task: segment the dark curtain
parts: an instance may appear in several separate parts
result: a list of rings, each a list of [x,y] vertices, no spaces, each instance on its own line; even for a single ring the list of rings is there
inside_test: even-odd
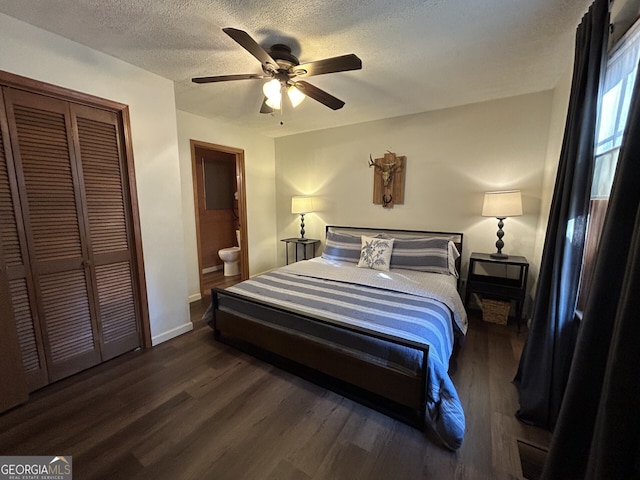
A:
[[[545,468],[543,478],[550,479],[640,479],[640,195],[640,75],[636,80],[630,110],[595,265],[593,281],[585,309],[566,392]]]
[[[609,15],[608,0],[595,0],[577,30],[573,77],[567,119],[546,235],[532,316],[531,328],[521,357],[517,374],[514,381],[520,393],[520,408],[517,415],[522,421],[549,429],[555,425],[563,396],[573,355],[579,322],[575,314],[577,295],[580,278],[593,168],[594,145],[598,104],[598,90],[606,59]]]

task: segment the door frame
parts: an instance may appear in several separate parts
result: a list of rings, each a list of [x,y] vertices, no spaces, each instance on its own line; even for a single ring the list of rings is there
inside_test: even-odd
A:
[[[241,264],[240,262],[241,280],[245,280],[249,278],[247,209],[246,204],[245,171],[244,150],[233,147],[225,146],[207,142],[190,139],[193,190],[195,211],[196,237],[198,264],[199,287],[201,296],[205,295],[203,288],[202,259],[202,254],[200,246],[200,238],[199,199],[196,177],[196,156],[195,152],[196,148],[207,150],[213,150],[230,154],[235,155],[235,163],[238,197],[238,217],[241,242],[240,241]]]

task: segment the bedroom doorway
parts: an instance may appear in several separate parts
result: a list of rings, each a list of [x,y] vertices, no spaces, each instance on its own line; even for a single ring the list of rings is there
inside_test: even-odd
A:
[[[226,281],[237,281],[249,278],[248,254],[248,230],[246,222],[246,206],[244,156],[244,151],[236,148],[191,140],[192,170],[193,178],[199,279],[201,296],[209,295],[212,287]],[[218,254],[219,249],[240,246],[239,274],[225,277],[223,263]],[[235,230],[239,232],[239,246]]]

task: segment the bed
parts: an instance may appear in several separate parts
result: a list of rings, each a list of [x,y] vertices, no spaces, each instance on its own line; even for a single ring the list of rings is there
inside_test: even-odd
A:
[[[463,339],[467,329],[467,317],[458,292],[460,262],[463,234],[457,233],[327,226],[324,251],[321,256],[275,269],[225,289],[212,289],[212,303],[204,318],[214,331],[216,339],[241,349],[419,428],[431,427],[447,447],[454,450],[461,446],[465,429],[464,413],[448,370],[455,343]]]

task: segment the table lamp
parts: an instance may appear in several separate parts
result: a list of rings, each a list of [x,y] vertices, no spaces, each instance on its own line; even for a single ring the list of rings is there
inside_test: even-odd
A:
[[[497,235],[498,239],[496,243],[497,252],[490,255],[492,258],[503,259],[508,258],[507,254],[502,253],[502,249],[504,245],[502,238],[504,235],[502,228],[504,225],[504,218],[523,215],[522,207],[521,194],[520,190],[510,190],[508,191],[502,191],[486,192],[484,196],[484,200],[482,212],[482,216],[489,217],[494,217],[498,219],[498,228]]]
[[[304,240],[304,214],[313,212],[313,201],[312,197],[306,196],[293,196],[291,206],[291,214],[301,214],[301,223],[300,238]]]

